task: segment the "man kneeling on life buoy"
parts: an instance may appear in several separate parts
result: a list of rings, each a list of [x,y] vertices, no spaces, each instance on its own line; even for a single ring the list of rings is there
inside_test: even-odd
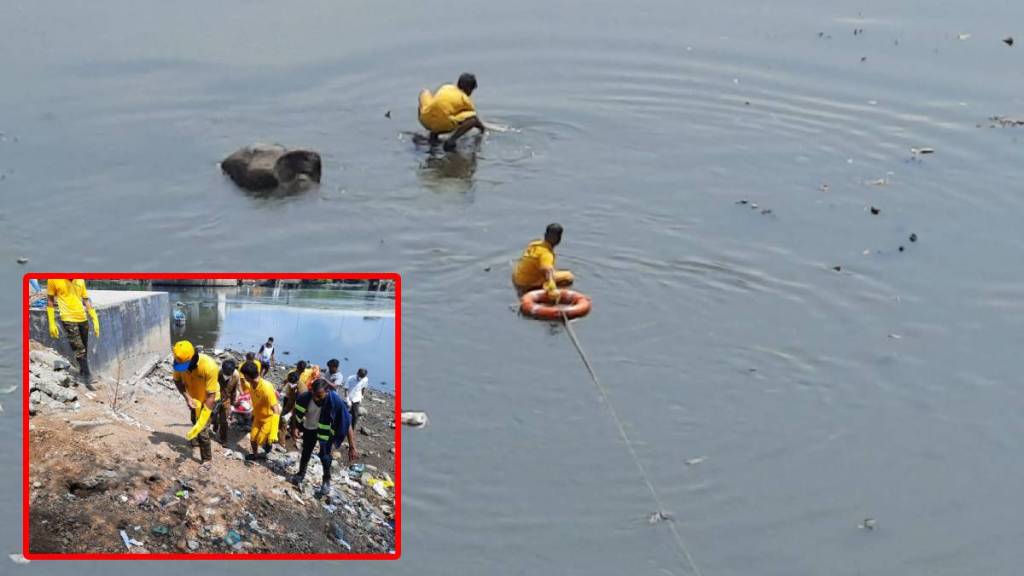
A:
[[[437,143],[441,134],[451,133],[444,143],[443,148],[447,151],[454,150],[458,139],[471,129],[476,128],[482,133],[486,130],[483,122],[478,118],[474,103],[470,97],[477,86],[477,80],[472,73],[463,73],[459,78],[456,85],[448,84],[442,86],[433,94],[428,90],[423,90],[419,97],[418,117],[420,122],[430,133],[430,143]]]
[[[560,242],[564,230],[558,222],[547,225],[544,238],[532,241],[526,248],[515,267],[512,278],[513,283],[520,293],[539,288],[545,289],[553,302],[558,302],[558,286],[567,286],[572,284],[574,280],[572,272],[565,270],[556,270],[554,249]]]

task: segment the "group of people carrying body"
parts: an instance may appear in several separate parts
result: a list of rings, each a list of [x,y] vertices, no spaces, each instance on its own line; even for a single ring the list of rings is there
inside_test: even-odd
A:
[[[273,340],[269,339],[256,354],[250,352],[240,366],[231,358],[219,364],[214,358],[197,350],[187,339],[176,342],[173,347],[173,381],[188,405],[193,426],[186,436],[193,446],[199,448],[203,469],[210,470],[212,458],[211,432],[216,432],[221,443],[226,445],[232,408],[239,394],[250,394],[252,420],[249,434],[250,453],[245,456],[246,461],[264,460],[275,444],[287,446],[289,442],[301,445],[300,468],[290,481],[297,486],[303,482],[313,450],[319,447],[319,458],[323,466],[323,483],[317,491],[317,496],[329,494],[333,453],[347,440],[349,461],[357,459],[354,431],[364,390],[368,384],[367,371],[362,368],[346,381],[341,374],[338,359],[328,360],[326,373],[321,373],[319,366],[300,361],[287,375],[280,389],[264,378],[273,363]],[[287,419],[282,433],[281,419]]]

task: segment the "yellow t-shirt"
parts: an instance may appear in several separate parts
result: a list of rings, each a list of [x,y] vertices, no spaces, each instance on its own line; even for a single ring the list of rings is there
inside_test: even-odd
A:
[[[47,279],[47,294],[54,297],[57,302],[60,317],[62,321],[75,322],[86,322],[86,313],[83,300],[88,298],[88,294],[84,280],[80,279],[69,280],[65,279]]]
[[[475,106],[470,96],[454,85],[446,84],[439,88],[436,93],[427,97],[421,98],[419,114],[421,123],[431,131],[440,132],[446,132],[453,131],[462,122],[476,114]]]
[[[543,268],[555,268],[555,255],[552,247],[546,240],[535,240],[528,245],[524,251],[515,268],[513,280],[516,285],[527,287],[541,285],[547,280]]]
[[[219,367],[214,359],[204,354],[200,354],[196,369],[183,372],[174,371],[173,378],[175,382],[183,383],[189,396],[199,402],[205,402],[208,393],[215,393],[215,400],[221,400],[218,377]]]
[[[274,414],[273,407],[278,404],[278,400],[276,392],[272,384],[264,379],[260,378],[257,384],[252,387],[251,395],[253,420],[261,422]]]

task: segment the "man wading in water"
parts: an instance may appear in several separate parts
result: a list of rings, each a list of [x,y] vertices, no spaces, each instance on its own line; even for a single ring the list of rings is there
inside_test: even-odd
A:
[[[92,384],[92,377],[88,362],[88,323],[86,315],[92,320],[95,337],[100,337],[100,326],[96,312],[89,298],[84,279],[47,279],[47,313],[50,337],[59,339],[59,331],[55,319],[54,308],[55,302],[59,309],[61,321],[69,344],[75,356],[82,381],[89,390],[96,390]]]

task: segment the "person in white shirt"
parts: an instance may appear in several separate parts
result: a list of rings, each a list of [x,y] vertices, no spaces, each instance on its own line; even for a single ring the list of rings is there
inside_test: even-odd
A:
[[[274,353],[274,341],[273,337],[269,337],[266,343],[261,346],[258,353],[261,367],[261,376],[264,376],[272,366],[275,358]]]
[[[340,370],[340,363],[338,359],[332,358],[326,363],[328,370],[327,378],[330,383],[330,387],[343,397],[346,397],[345,390],[345,381],[342,373]]]
[[[356,430],[359,412],[359,408],[363,395],[363,391],[368,384],[367,371],[365,368],[359,368],[355,376],[350,376],[348,382],[348,389],[346,397],[346,401],[350,407],[352,425],[352,429]]]

